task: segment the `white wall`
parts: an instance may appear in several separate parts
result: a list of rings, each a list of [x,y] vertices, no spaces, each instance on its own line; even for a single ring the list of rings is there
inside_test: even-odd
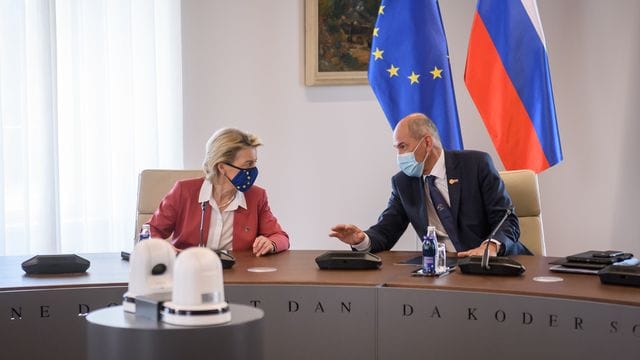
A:
[[[272,209],[290,235],[293,249],[337,249],[346,247],[327,237],[330,226],[340,222],[350,222],[365,228],[376,221],[388,198],[391,175],[397,171],[390,130],[369,86],[304,87],[304,0],[263,1],[259,0],[218,1],[182,0],[182,11],[185,167],[200,167],[205,142],[212,132],[223,126],[233,126],[258,134],[266,145],[259,150],[260,184],[268,190]],[[640,147],[634,138],[640,133],[638,118],[640,81],[640,2],[632,0],[611,2],[570,0],[539,1],[549,53],[561,137],[565,161],[540,175],[545,233],[549,255],[565,255],[582,250],[614,248],[640,253],[640,241],[636,240],[634,222],[639,214],[640,192],[635,188],[640,181],[640,163],[634,158]],[[475,1],[441,0],[441,8],[447,33],[465,148],[489,151],[500,168],[500,162],[463,83],[463,74],[468,38]],[[415,249],[414,233],[408,231],[395,249]]]

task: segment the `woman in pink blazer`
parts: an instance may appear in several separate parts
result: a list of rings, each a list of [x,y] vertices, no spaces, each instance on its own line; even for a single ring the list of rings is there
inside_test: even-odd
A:
[[[226,128],[215,132],[207,143],[205,158],[203,164],[204,178],[178,181],[165,197],[149,221],[152,237],[171,238],[172,245],[179,250],[194,246],[202,245],[216,250],[250,250],[257,256],[284,251],[289,248],[289,239],[270,210],[265,190],[253,184],[258,174],[257,165],[257,147],[261,145],[260,140],[254,135],[236,129]]]

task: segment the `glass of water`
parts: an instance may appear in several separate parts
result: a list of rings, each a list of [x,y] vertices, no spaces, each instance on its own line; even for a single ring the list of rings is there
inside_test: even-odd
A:
[[[444,273],[448,271],[446,259],[446,247],[444,242],[438,242],[438,245],[436,257],[436,274],[440,274]]]

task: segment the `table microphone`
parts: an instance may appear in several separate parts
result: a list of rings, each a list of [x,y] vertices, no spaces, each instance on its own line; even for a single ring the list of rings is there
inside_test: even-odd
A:
[[[199,247],[204,247],[203,235],[204,229],[204,222],[205,212],[208,201],[205,201],[201,203],[201,209],[202,209],[201,213],[200,232],[200,236]]]
[[[215,251],[219,258],[221,262],[224,269],[231,268],[235,263],[235,259],[236,258],[224,251],[217,250]],[[208,202],[209,201],[205,201],[201,203],[201,210],[200,235],[199,247],[205,247],[204,240],[204,222],[205,212]]]
[[[504,222],[514,211],[514,207],[512,206],[507,208],[504,216],[487,238],[486,245],[482,256],[470,256],[459,261],[458,265],[463,273],[468,274],[491,275],[509,275],[513,276],[522,274],[525,270],[524,266],[518,262],[508,257],[493,257],[489,256],[489,240],[493,238]]]
[[[485,241],[486,241],[485,247],[481,261],[482,268],[486,270],[490,270],[489,259],[490,261],[489,248],[490,240],[494,238],[495,235],[509,215],[513,213],[515,207],[511,206],[507,208],[505,214],[497,225],[490,234]]]

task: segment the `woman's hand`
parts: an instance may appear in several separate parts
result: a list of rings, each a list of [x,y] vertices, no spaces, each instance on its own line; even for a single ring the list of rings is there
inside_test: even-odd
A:
[[[265,255],[270,253],[274,253],[276,248],[274,243],[271,240],[264,236],[258,236],[254,241],[252,250],[254,255],[259,257],[260,256]]]

